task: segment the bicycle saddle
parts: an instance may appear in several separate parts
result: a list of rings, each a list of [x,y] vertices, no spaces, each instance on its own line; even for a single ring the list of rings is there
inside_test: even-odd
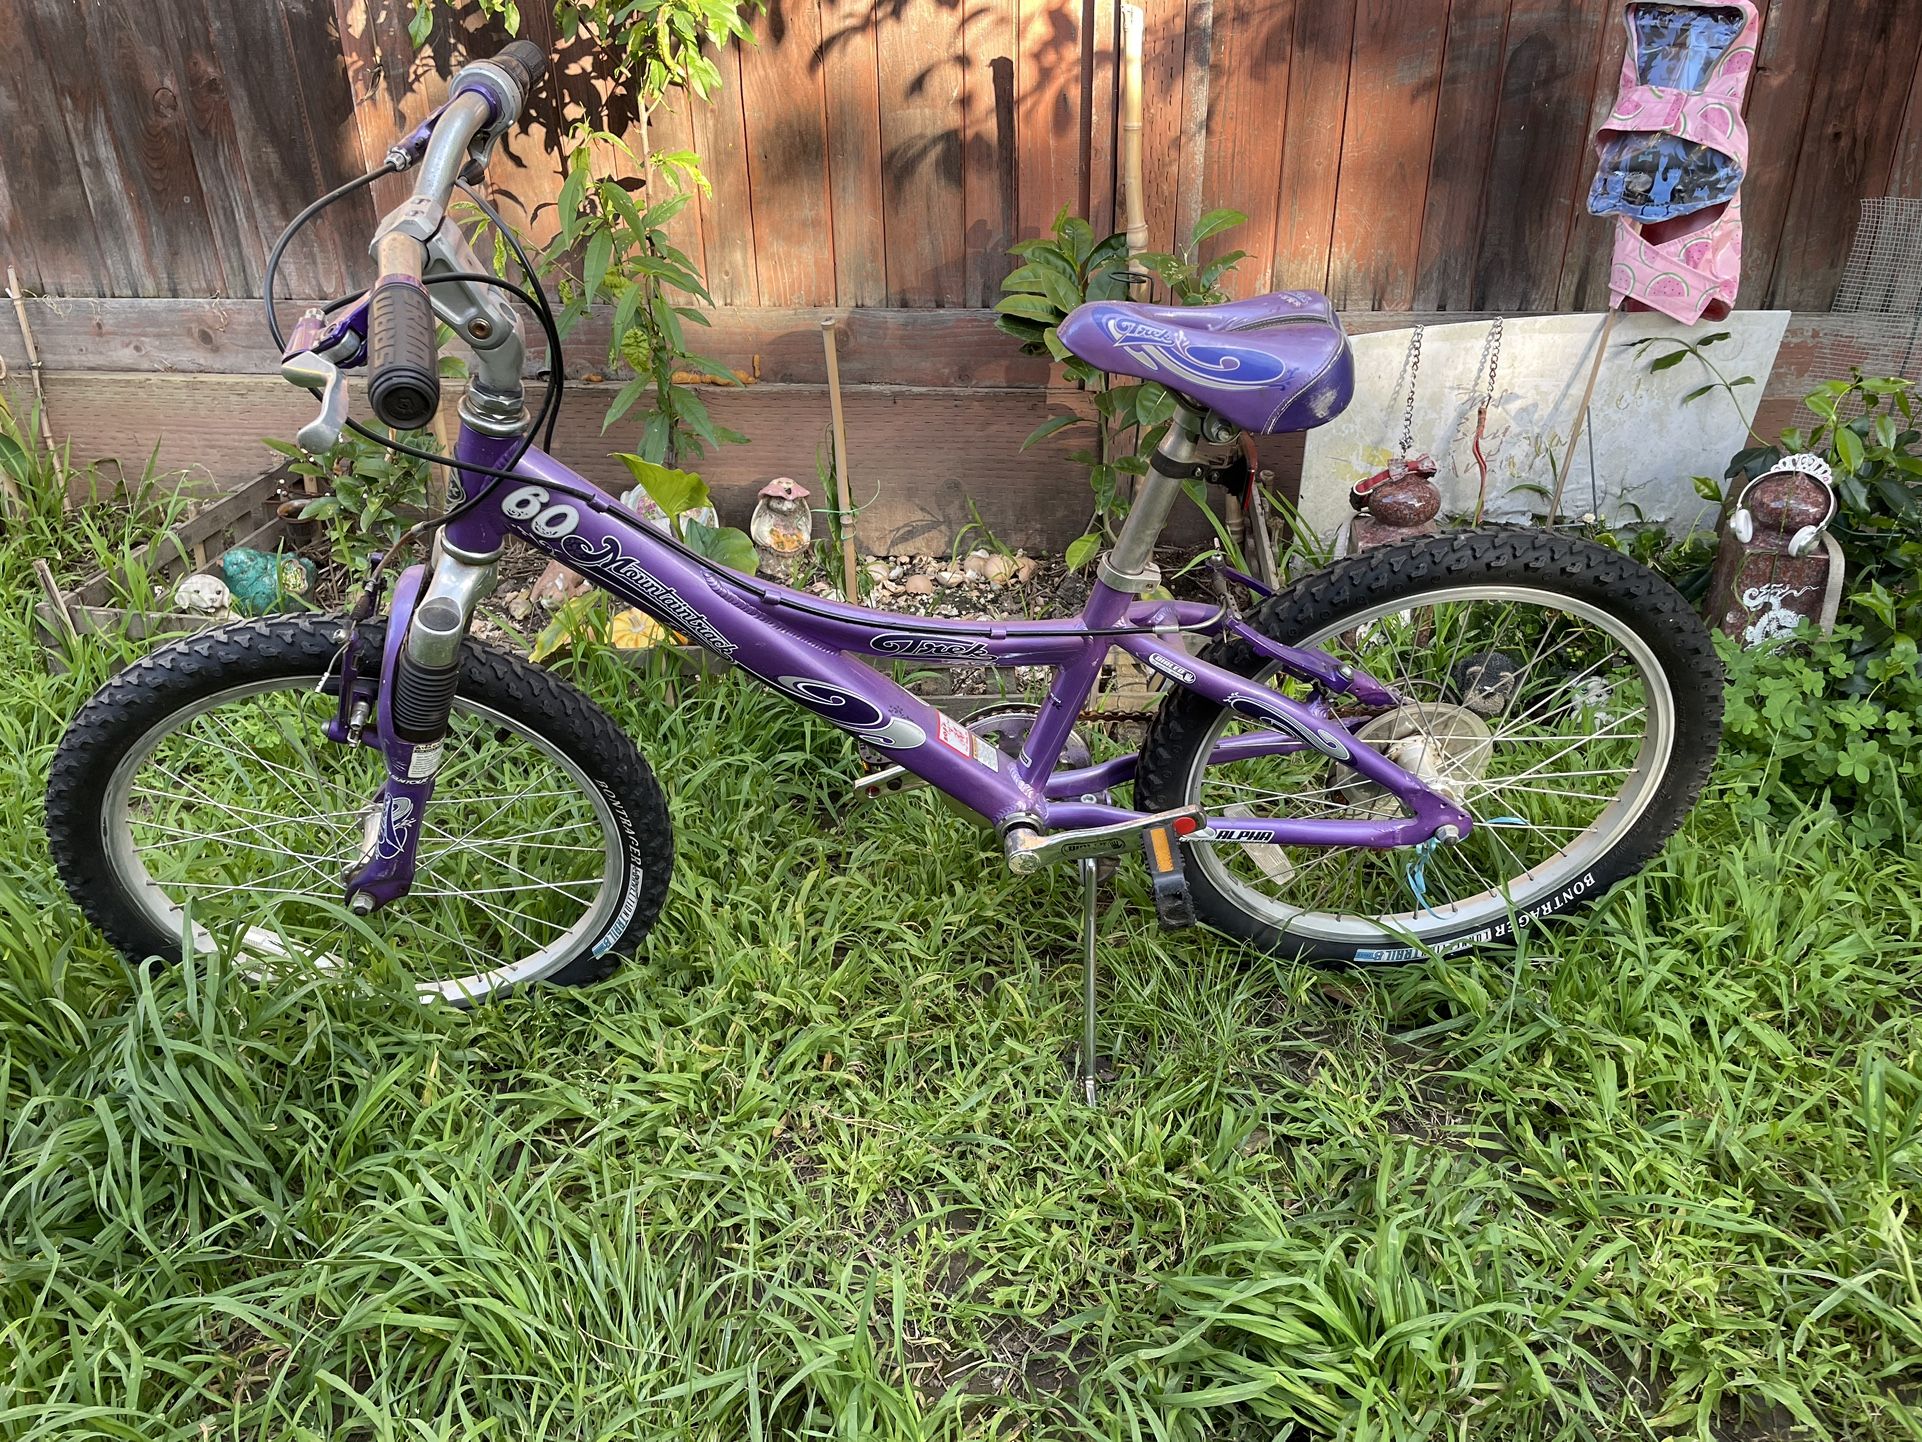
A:
[[[1244,429],[1261,434],[1311,429],[1330,420],[1345,408],[1353,395],[1353,360],[1349,342],[1328,298],[1317,291],[1280,292],[1214,306],[1168,307],[1122,302],[1093,302],[1076,307],[1058,327],[1059,338],[1076,356],[1105,371],[1157,382]]]

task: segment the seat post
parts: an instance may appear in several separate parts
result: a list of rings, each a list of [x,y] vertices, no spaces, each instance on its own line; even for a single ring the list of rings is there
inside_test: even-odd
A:
[[[1098,578],[1115,591],[1136,596],[1160,584],[1160,574],[1153,561],[1153,549],[1167,521],[1183,481],[1201,476],[1205,468],[1197,461],[1196,439],[1202,420],[1190,406],[1179,405],[1150,462],[1150,466],[1112,550],[1099,562]]]

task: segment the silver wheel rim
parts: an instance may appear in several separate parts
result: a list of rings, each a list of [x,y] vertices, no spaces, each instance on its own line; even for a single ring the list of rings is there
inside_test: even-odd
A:
[[[191,902],[195,950],[213,951],[217,934],[239,931],[238,965],[262,979],[291,960],[337,970],[344,957],[308,938],[338,935],[343,951],[364,945],[363,935],[345,920],[341,875],[360,842],[363,810],[372,800],[384,773],[378,752],[331,743],[319,729],[336,704],[311,677],[285,677],[228,688],[180,709],[151,728],[120,758],[107,784],[102,820],[106,855],[116,880],[152,922],[171,935],[181,936]],[[399,948],[432,941],[435,958],[453,957],[446,974],[416,980],[420,996],[467,1004],[552,974],[605,929],[621,900],[625,854],[613,809],[583,770],[549,741],[493,708],[457,698],[444,765],[427,811],[413,893],[366,918],[364,924]],[[211,783],[161,748],[184,738],[195,753],[230,769],[250,765],[260,784],[244,798],[214,796]],[[220,712],[264,696],[287,702],[275,718],[273,756]],[[475,740],[501,751],[508,737],[538,753],[537,765],[483,768]],[[328,927],[302,921],[296,943],[287,942],[286,912],[318,900],[333,908]],[[483,833],[536,812],[561,819],[536,833],[495,837]],[[433,922],[465,915],[481,937],[449,935]],[[221,828],[192,826],[190,812],[220,817]],[[224,877],[194,875],[196,868],[233,867]],[[167,859],[158,878],[147,862],[159,853]],[[544,853],[556,874],[536,863]]]
[[[1571,827],[1556,849],[1531,864],[1519,864],[1503,885],[1461,897],[1427,898],[1426,904],[1370,913],[1316,909],[1309,887],[1320,885],[1313,874],[1341,856],[1369,858],[1384,866],[1407,866],[1411,848],[1367,852],[1354,848],[1293,848],[1225,843],[1189,847],[1190,861],[1233,903],[1265,923],[1299,938],[1345,946],[1420,943],[1472,933],[1547,905],[1553,911],[1559,892],[1572,891],[1569,902],[1600,890],[1592,868],[1631,831],[1655,797],[1675,744],[1676,712],[1670,682],[1646,641],[1625,623],[1585,601],[1528,586],[1492,585],[1438,588],[1355,612],[1297,644],[1343,651],[1329,642],[1428,608],[1490,602],[1530,608],[1584,623],[1619,646],[1625,660],[1633,664],[1640,690],[1636,706],[1624,709],[1645,722],[1633,760],[1615,770],[1625,781],[1585,827]],[[1338,788],[1333,804],[1304,791],[1295,795],[1305,808],[1292,812],[1284,803],[1267,811],[1230,791],[1209,792],[1209,758],[1236,718],[1223,712],[1198,747],[1184,785],[1183,797],[1217,815],[1358,814],[1348,799],[1354,788]],[[1528,804],[1520,784],[1529,781],[1536,792],[1584,784],[1561,774],[1597,769],[1563,764],[1557,770],[1498,775],[1493,781],[1516,783],[1503,802]],[[1497,794],[1479,782],[1464,786],[1464,803],[1478,819],[1477,833],[1499,838],[1510,828],[1481,824],[1502,815],[1488,804]],[[1516,692],[1517,701],[1533,696],[1518,715],[1551,699],[1522,681]],[[1259,889],[1246,873],[1259,870],[1292,901]],[[1540,849],[1554,832],[1537,820],[1526,832]],[[1562,679],[1572,701],[1575,686],[1588,680],[1578,671]],[[1375,672],[1379,679],[1402,688],[1411,678]],[[1530,853],[1503,839],[1518,863],[1528,863]],[[1626,739],[1605,734],[1574,745]],[[1417,678],[1416,689],[1434,684],[1435,677]],[[1312,865],[1296,865],[1294,857],[1318,858]],[[1536,652],[1527,664],[1537,668],[1544,657]],[[1556,758],[1563,763],[1577,754],[1573,749]],[[1601,803],[1600,792],[1580,798]]]

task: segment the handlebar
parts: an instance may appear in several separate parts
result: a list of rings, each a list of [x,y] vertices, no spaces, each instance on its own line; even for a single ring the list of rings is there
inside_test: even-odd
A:
[[[381,272],[372,293],[368,315],[369,399],[375,414],[384,424],[399,429],[421,429],[435,416],[440,400],[435,316],[422,281],[427,241],[441,225],[455,182],[469,163],[482,163],[493,142],[515,122],[529,91],[546,69],[546,56],[533,41],[513,41],[491,60],[470,63],[455,77],[448,102],[431,123],[431,134],[421,157],[413,197],[384,220],[373,246]]]

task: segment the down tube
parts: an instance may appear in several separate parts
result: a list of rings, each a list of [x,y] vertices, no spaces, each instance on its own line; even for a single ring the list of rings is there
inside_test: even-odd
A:
[[[819,716],[877,749],[998,826],[1016,816],[1045,820],[1046,804],[999,750],[887,678],[773,616],[757,596],[682,555],[644,525],[627,519],[609,500],[578,498],[547,486],[590,489],[592,484],[536,449],[519,462],[520,484],[499,481],[477,519],[484,524],[449,538],[464,544],[486,541],[485,531],[516,533],[618,597],[697,642]],[[486,465],[487,458],[464,448],[463,454]]]

